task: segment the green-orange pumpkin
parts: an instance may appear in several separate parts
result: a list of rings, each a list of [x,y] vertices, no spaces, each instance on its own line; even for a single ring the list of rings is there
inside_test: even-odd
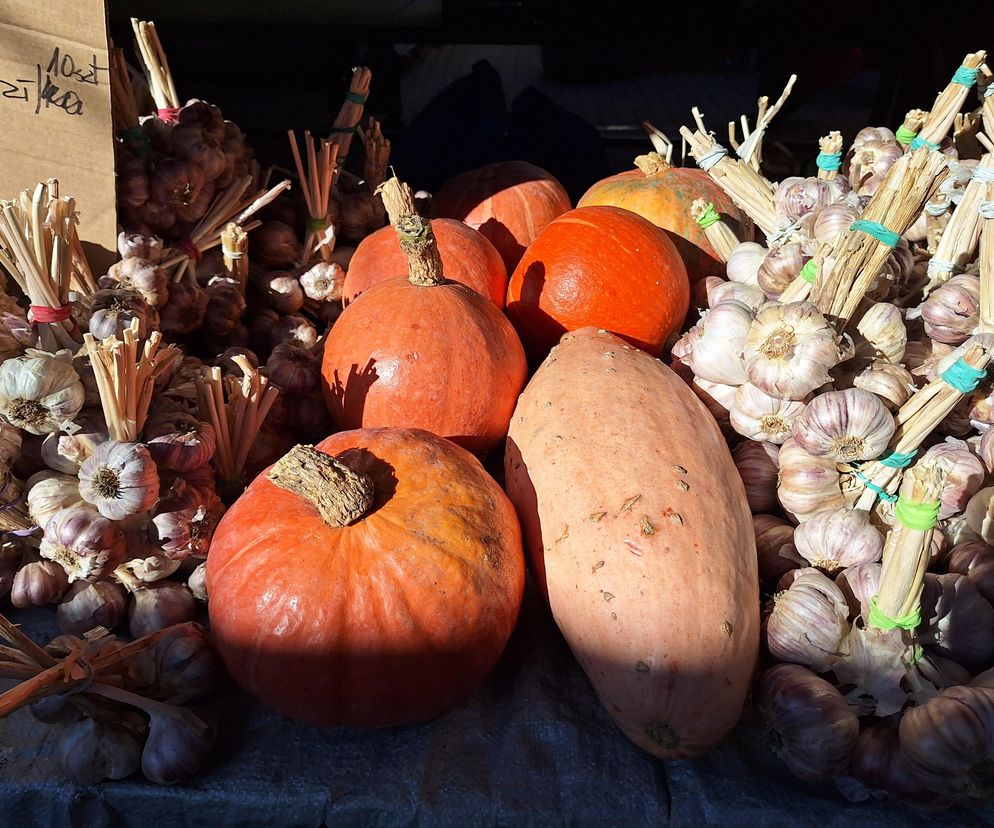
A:
[[[420,430],[366,429],[337,433],[315,447],[372,480],[374,496],[366,513],[346,526],[330,525],[310,500],[259,476],[224,516],[215,533],[207,565],[210,621],[214,638],[229,672],[241,686],[281,713],[313,724],[382,727],[422,720],[438,714],[480,684],[499,659],[516,621],[523,593],[524,564],[519,525],[507,497],[471,454],[444,439]]]
[[[601,205],[620,207],[639,214],[666,232],[677,248],[685,264],[691,284],[713,275],[725,279],[725,265],[717,258],[702,229],[692,217],[690,211],[692,202],[697,199],[704,199],[713,203],[717,211],[741,240],[747,240],[745,217],[728,196],[705,172],[697,168],[679,168],[670,166],[656,153],[637,158],[639,167],[596,182],[579,200],[577,207]]]

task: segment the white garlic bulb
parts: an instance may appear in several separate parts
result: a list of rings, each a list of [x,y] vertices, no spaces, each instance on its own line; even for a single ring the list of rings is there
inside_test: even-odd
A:
[[[845,194],[841,185],[834,181],[812,177],[794,177],[786,177],[778,186],[773,197],[778,214],[794,221],[840,200]]]
[[[876,458],[885,450],[896,428],[894,419],[877,395],[857,388],[820,394],[810,402],[801,416],[793,423],[792,433],[796,443],[813,456],[830,458],[840,463],[849,463]]]
[[[840,354],[834,329],[811,302],[799,302],[784,304],[771,302],[758,311],[744,342],[744,355],[748,381],[769,395],[799,401],[830,380],[829,371],[839,362]]]
[[[915,390],[912,374],[901,366],[882,361],[875,361],[854,378],[853,383],[856,387],[875,394],[880,397],[886,407],[891,411],[895,411],[908,400]]]
[[[31,518],[38,526],[44,527],[52,516],[63,509],[84,504],[79,491],[77,476],[50,471],[40,471],[26,481],[28,511]]]
[[[878,358],[896,365],[902,361],[907,343],[908,336],[902,313],[897,307],[889,303],[881,302],[872,305],[858,322],[857,329],[863,340],[857,346],[857,355]]]
[[[795,279],[800,273],[807,259],[803,252],[801,244],[796,242],[772,246],[759,269],[757,276],[759,285],[768,296],[773,297],[779,296]]]
[[[835,461],[810,455],[793,440],[789,438],[781,447],[778,457],[780,468],[778,494],[782,507],[799,522],[803,522],[819,511],[836,509],[846,505],[840,485],[840,476]]]
[[[726,273],[731,281],[758,286],[758,271],[768,252],[766,248],[756,242],[742,242],[731,251],[726,266]]]
[[[33,434],[40,435],[58,431],[63,423],[71,422],[83,406],[84,390],[78,376],[71,365],[56,356],[35,350],[29,350],[25,356],[9,359],[0,364],[0,412],[10,424]]]
[[[749,307],[754,311],[758,310],[767,300],[767,296],[760,288],[750,284],[719,279],[717,284],[713,284],[708,291],[708,306],[712,308],[725,301],[732,299],[738,300]]]
[[[921,317],[924,322],[926,333],[935,341],[953,345],[957,345],[967,340],[976,330],[979,323],[980,301],[980,278],[965,273],[953,277],[933,291],[921,306]]]
[[[700,330],[689,358],[689,363],[695,375],[709,381],[726,385],[739,385],[747,380],[743,354],[743,344],[752,324],[753,310],[738,300],[728,300],[705,312],[697,326]]]
[[[955,538],[957,543],[972,539],[979,538],[990,545],[994,540],[994,487],[988,487],[978,491],[969,501],[964,512],[964,517],[968,533],[964,532]]]
[[[779,445],[791,437],[791,430],[794,423],[802,414],[807,406],[805,401],[784,400],[768,395],[748,382],[737,389],[729,414],[729,420],[732,427],[736,432],[751,440],[764,441]]]
[[[881,559],[884,539],[880,532],[871,524],[868,512],[858,509],[843,509],[821,511],[795,529],[794,542],[796,550],[810,565],[826,572],[830,575],[841,569],[862,564],[873,563]]]
[[[851,225],[859,216],[858,211],[852,205],[845,203],[835,203],[827,206],[818,212],[812,230],[814,239],[820,244],[834,245],[839,236],[843,231],[848,230]]]

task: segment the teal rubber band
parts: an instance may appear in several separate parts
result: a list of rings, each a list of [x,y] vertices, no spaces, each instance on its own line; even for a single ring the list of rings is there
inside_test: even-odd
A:
[[[932,151],[938,150],[940,145],[926,140],[920,135],[916,135],[914,139],[911,141],[909,149],[913,151],[925,147]]]
[[[894,503],[898,500],[897,496],[889,493],[879,486],[871,481],[863,472],[857,470],[856,474],[859,479],[865,484],[866,488],[874,492],[883,500],[889,503]]]
[[[860,219],[850,224],[850,229],[863,232],[892,248],[896,248],[900,242],[900,235],[881,224],[871,220]]]
[[[832,172],[839,170],[841,166],[842,152],[831,153],[819,152],[815,162],[820,170]]]
[[[810,284],[814,283],[817,273],[817,264],[815,259],[810,259],[805,263],[800,272],[799,275],[804,281]]]
[[[877,459],[881,464],[890,468],[899,469],[905,468],[913,462],[917,454],[917,450],[913,450],[905,453],[897,452],[890,452]]]
[[[364,105],[367,99],[367,96],[360,93],[349,91],[345,97],[346,101],[360,105]]]
[[[896,131],[895,135],[897,142],[905,146],[913,142],[919,133],[907,128],[902,124]]]
[[[962,394],[970,394],[977,388],[986,375],[986,370],[975,368],[966,363],[963,358],[959,358],[941,374],[941,379]]]
[[[350,127],[333,127],[331,131],[333,135],[334,134],[348,134],[355,133],[359,125],[354,125]]]
[[[716,211],[712,202],[709,202],[706,210],[703,215],[695,219],[701,228],[705,229],[713,225],[721,220],[721,216]]]
[[[918,503],[899,497],[895,506],[894,519],[910,530],[923,532],[931,530],[936,524],[941,506],[941,502],[925,503]]]
[[[978,69],[968,67],[961,65],[956,71],[951,79],[951,83],[957,83],[966,87],[971,88],[976,83],[978,74]]]

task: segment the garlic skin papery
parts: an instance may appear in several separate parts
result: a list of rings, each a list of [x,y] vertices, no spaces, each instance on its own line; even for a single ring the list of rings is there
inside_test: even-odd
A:
[[[743,344],[753,320],[753,310],[738,300],[728,300],[703,313],[697,327],[699,331],[688,359],[690,365],[695,375],[709,381],[725,385],[739,385],[747,380],[743,356]]]
[[[963,540],[981,539],[988,544],[994,542],[994,491],[994,487],[988,487],[978,491],[969,501],[964,512],[964,522],[968,531],[964,533]]]
[[[808,258],[803,254],[801,243],[793,242],[772,247],[767,254],[758,271],[757,277],[759,286],[769,297],[777,297],[796,279]]]
[[[206,761],[213,747],[217,732],[187,708],[164,705],[157,705],[157,709],[151,711],[148,737],[142,751],[141,764],[143,774],[152,782],[162,785],[171,785],[185,780],[197,773]]]
[[[321,380],[321,362],[314,353],[283,342],[274,348],[266,364],[269,380],[289,397],[299,397],[311,395],[318,391]],[[695,352],[700,343],[695,343]]]
[[[797,777],[810,781],[826,780],[846,773],[859,733],[859,721],[837,689],[805,668],[789,664],[780,664],[766,671],[761,680],[757,696],[757,705],[769,735],[769,742],[773,751]]]
[[[811,213],[816,212],[842,199],[848,190],[843,191],[842,178],[836,181],[809,177],[787,177],[780,182],[773,197],[778,214],[792,221],[796,221]]]
[[[835,584],[816,568],[798,568],[786,574],[784,580],[792,579],[788,588],[774,596],[772,610],[764,623],[767,646],[773,656],[779,660],[802,665],[820,673],[829,670],[842,654],[842,642],[849,633],[848,606],[844,596]]]
[[[983,541],[967,541],[952,548],[947,558],[947,567],[949,572],[965,575],[973,582],[982,596],[994,605],[994,548]]]
[[[145,339],[153,328],[150,324],[150,309],[141,293],[133,289],[101,289],[94,294],[91,301],[91,313],[88,324],[89,332],[98,339],[110,337],[120,337],[135,318],[139,321],[138,339]]]
[[[203,322],[210,298],[207,292],[197,286],[184,282],[169,282],[168,287],[168,299],[160,313],[160,330],[171,338],[188,335],[198,329]]]
[[[44,527],[55,514],[68,507],[82,505],[83,501],[78,489],[78,479],[73,475],[44,471],[34,475],[26,481],[27,501],[29,515],[36,525]]]
[[[339,302],[342,298],[342,293],[346,272],[342,265],[334,262],[318,262],[300,275],[299,281],[306,297],[319,302]]]
[[[836,578],[836,583],[849,605],[851,618],[862,617],[865,621],[869,616],[871,601],[879,592],[881,572],[881,563],[868,563],[848,567],[840,572]]]
[[[196,602],[191,592],[185,584],[168,581],[162,581],[137,588],[132,594],[133,601],[129,610],[129,626],[131,635],[136,638],[149,634],[173,625],[193,620],[196,613]]]
[[[924,323],[926,333],[935,341],[947,344],[956,345],[963,343],[976,332],[979,323],[980,301],[980,281],[977,276],[962,274],[953,277],[933,291],[921,306],[921,316]]]
[[[156,501],[149,526],[150,542],[170,557],[181,560],[193,555],[206,555],[214,530],[224,511],[223,505],[216,495],[186,485],[183,480],[177,480],[169,494]]]
[[[60,470],[72,474],[78,474],[79,467],[93,452],[97,446],[109,439],[103,413],[99,408],[95,409],[82,409],[73,423],[80,428],[71,434],[60,433],[46,438],[46,442],[54,436],[57,440],[57,451],[63,462]]]
[[[902,361],[908,337],[902,311],[890,303],[874,303],[863,315],[857,324],[857,330],[861,338],[857,343],[856,352],[857,356],[880,359],[896,365]]]
[[[10,595],[12,606],[22,609],[34,606],[42,606],[59,600],[68,588],[68,577],[65,571],[59,564],[46,560],[30,562],[22,566],[15,575]]]
[[[726,435],[731,433],[730,414],[738,390],[737,386],[732,386],[709,382],[698,377],[693,377],[691,384],[691,388],[698,397],[703,402],[722,430]]]
[[[319,338],[317,330],[306,318],[294,315],[288,315],[281,318],[271,331],[270,344],[274,348],[281,344],[286,344],[305,349],[310,349],[317,345]],[[236,376],[241,376],[240,370]]]
[[[70,507],[55,514],[46,525],[39,551],[42,557],[59,564],[65,571],[70,583],[80,580],[94,580],[104,575],[108,575],[123,561],[125,554],[124,537],[116,523],[100,515],[91,508],[79,507]]]
[[[753,521],[761,583],[766,587],[774,585],[788,572],[803,565],[803,560],[798,556],[793,543],[794,527],[780,518],[770,515],[760,514],[753,517]]]
[[[112,265],[107,274],[99,280],[99,286],[106,289],[125,288],[138,291],[150,307],[159,308],[166,304],[169,296],[167,275],[158,267],[157,262],[149,259],[134,257],[125,259]]]
[[[817,513],[795,530],[794,543],[798,554],[812,566],[832,575],[841,569],[879,561],[882,555],[884,539],[880,532],[871,524],[868,512],[856,509],[838,509]]]
[[[760,244],[753,242],[742,242],[731,251],[726,267],[726,272],[729,280],[758,287],[758,271],[769,251]]]
[[[840,463],[849,463],[876,458],[885,450],[896,429],[894,418],[876,395],[858,388],[824,393],[815,397],[792,425],[792,434],[798,445],[813,456],[833,459]]]
[[[107,779],[114,780],[123,779],[135,773],[141,764],[142,741],[129,729],[120,725],[88,718],[84,718],[76,722],[65,725],[59,737],[58,758],[61,768],[70,781],[78,785],[94,785]]]
[[[4,422],[0,421],[0,462],[10,467],[14,463],[20,454],[21,449],[22,437],[20,430],[17,428]]]
[[[122,231],[118,236],[117,247],[121,259],[140,258],[147,260],[154,264],[160,263],[163,253],[163,243],[161,239],[154,236],[149,236],[138,233],[127,233]]]
[[[748,382],[737,389],[729,414],[729,420],[732,427],[736,432],[749,439],[768,442],[779,445],[791,437],[793,424],[805,411],[807,402],[786,400],[770,396]]]
[[[994,608],[982,595],[968,576],[955,573],[940,575],[926,572],[921,599],[922,621],[916,632],[917,640],[926,647],[926,652],[947,658],[965,667],[975,674],[994,665]]]
[[[208,600],[208,594],[206,580],[206,560],[198,565],[190,575],[186,582],[188,587],[196,600],[206,603]]]
[[[874,361],[852,380],[855,387],[874,394],[879,397],[887,409],[892,412],[896,411],[908,400],[915,390],[912,374],[901,366],[882,361]]]
[[[96,448],[91,456],[81,465],[79,475],[79,487],[82,498],[96,507],[100,514],[112,520],[118,520],[149,510],[158,496],[159,480],[156,466],[147,448],[143,444],[107,441]]]
[[[738,282],[726,281],[718,279],[716,284],[709,285],[707,306],[712,308],[725,301],[734,299],[746,305],[755,311],[768,301],[767,297],[762,289],[753,285]]]
[[[757,313],[744,341],[744,355],[748,381],[767,394],[783,399],[800,400],[830,380],[829,371],[839,362],[840,354],[834,329],[811,302],[782,303],[770,302]]]
[[[211,460],[216,450],[216,436],[212,426],[185,412],[165,412],[152,416],[147,420],[144,430],[145,445],[157,467],[178,472],[187,472],[202,466]]]
[[[127,598],[123,589],[113,581],[101,580],[96,582],[78,581],[71,586],[57,608],[57,620],[60,630],[65,634],[82,635],[96,627],[103,627],[110,630],[119,624],[125,616],[127,608]]]
[[[835,203],[827,206],[818,212],[812,230],[814,240],[819,244],[825,244],[834,245],[841,233],[849,229],[852,223],[858,219],[859,213],[853,206],[847,203]]]
[[[782,507],[799,522],[803,522],[819,511],[841,508],[846,503],[840,487],[840,476],[835,461],[810,455],[793,440],[789,439],[782,444],[778,457],[780,469],[778,496]]]
[[[943,457],[947,462],[946,467],[948,471],[940,498],[941,506],[938,518],[942,520],[952,517],[964,511],[971,498],[982,486],[986,476],[986,470],[980,459],[970,451],[966,444],[958,441],[951,441],[932,446],[926,453],[926,457]]]
[[[156,552],[150,548],[141,548],[143,544],[147,546],[147,534],[143,531],[140,538],[137,533],[128,535],[128,554],[136,556],[122,563],[113,573],[115,579],[131,592],[162,580],[173,574],[180,567],[182,560],[173,559],[164,554]]]
[[[298,280],[292,273],[285,271],[275,271],[268,274],[263,281],[262,287],[268,304],[280,314],[294,314],[302,308],[304,301],[304,293]]]
[[[848,771],[861,783],[872,791],[883,791],[908,801],[927,806],[940,806],[944,804],[937,794],[928,792],[900,752],[900,742],[897,729],[887,724],[870,724],[860,732]]]
[[[63,423],[71,422],[83,407],[84,390],[78,376],[69,363],[44,351],[29,350],[25,356],[9,359],[0,364],[0,412],[9,424],[35,435],[43,435],[60,430]]]
[[[742,443],[733,450],[732,454],[736,467],[745,487],[747,499],[753,513],[769,511],[777,506],[776,488],[779,468],[777,458],[778,446],[769,442],[757,442],[750,440]]]

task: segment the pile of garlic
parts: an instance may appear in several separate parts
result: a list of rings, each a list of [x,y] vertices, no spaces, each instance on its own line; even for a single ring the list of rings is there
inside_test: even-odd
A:
[[[891,795],[932,807],[994,798],[994,527],[994,385],[986,373],[994,338],[994,143],[978,129],[994,97],[984,95],[983,52],[966,60],[932,110],[945,120],[915,109],[898,131],[868,127],[856,135],[848,151],[819,154],[817,176],[768,184],[776,225],[763,244],[744,239],[726,254],[728,280],[711,277],[695,286],[700,318],[672,348],[672,366],[704,401],[729,441],[754,518],[761,582],[769,601],[764,609],[764,648],[775,662],[761,678],[756,698],[776,752],[796,775],[809,780],[832,780],[852,800]],[[849,320],[834,318],[807,297],[815,280],[829,279],[843,242],[898,160],[913,151],[944,154],[949,172],[902,238],[887,240],[887,228],[877,228],[891,250]],[[979,75],[980,109],[953,118]],[[709,171],[726,151],[703,144],[701,166]],[[906,596],[903,611],[884,612],[884,593]],[[745,210],[748,205],[722,175],[711,175]]]

